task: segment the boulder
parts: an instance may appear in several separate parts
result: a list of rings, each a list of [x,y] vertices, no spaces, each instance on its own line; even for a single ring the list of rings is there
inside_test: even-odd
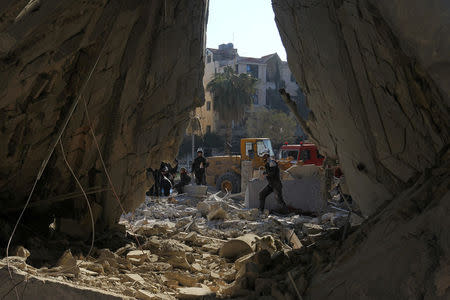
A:
[[[215,209],[210,211],[207,215],[207,219],[211,221],[212,220],[224,220],[228,218],[228,215],[226,211],[221,207]]]
[[[209,212],[210,208],[209,204],[203,201],[202,201],[197,204],[197,209],[203,217],[206,217]]]
[[[25,248],[22,246],[18,246],[13,252],[12,250],[12,255],[20,257],[27,259],[30,255],[30,251]]]

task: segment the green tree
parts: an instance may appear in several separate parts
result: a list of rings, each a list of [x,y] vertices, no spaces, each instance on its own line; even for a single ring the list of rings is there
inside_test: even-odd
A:
[[[273,145],[277,148],[285,142],[294,143],[298,138],[296,135],[297,123],[292,114],[279,111],[262,108],[249,115],[245,126],[248,137],[266,137],[271,139]]]
[[[223,73],[216,73],[214,77],[207,85],[206,90],[211,93],[213,100],[213,110],[218,113],[219,119],[225,123],[226,127],[226,134],[225,149],[228,154],[230,153],[230,149],[232,133],[232,121],[239,122],[243,120],[247,108],[251,106],[254,94],[256,90],[255,87],[257,79],[245,73],[238,74],[234,72],[233,68],[226,66]]]

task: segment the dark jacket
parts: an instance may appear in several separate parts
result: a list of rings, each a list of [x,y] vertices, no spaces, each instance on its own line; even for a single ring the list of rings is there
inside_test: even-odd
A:
[[[264,173],[269,183],[271,182],[280,181],[280,171],[277,162],[274,160],[268,160],[268,161],[265,165],[265,169]]]
[[[180,176],[180,183],[182,183],[184,185],[188,185],[191,181],[191,177],[186,173],[181,173]]]
[[[200,172],[204,172],[206,167],[210,166],[205,157],[201,156],[202,157],[196,157],[192,165],[192,172],[196,173]],[[201,163],[203,163],[203,168],[200,168]]]

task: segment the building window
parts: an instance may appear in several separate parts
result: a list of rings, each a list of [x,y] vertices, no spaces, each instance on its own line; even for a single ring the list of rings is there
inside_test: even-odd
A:
[[[239,66],[237,63],[235,66],[235,71],[238,75],[239,71]]]
[[[288,159],[289,158],[293,160],[297,160],[298,158],[298,150],[282,150],[280,154],[280,158],[284,159]]]
[[[206,133],[211,133],[211,125],[207,125],[206,128]]]
[[[207,101],[206,106],[207,111],[210,111],[211,109],[211,101]]]
[[[211,55],[208,55],[207,58],[207,63],[210,63],[211,61]]]
[[[259,78],[259,72],[258,65],[249,65],[248,63],[247,68],[247,73],[254,77],[255,78]]]
[[[310,151],[308,150],[302,150],[300,154],[300,159],[305,162],[305,161],[309,161],[311,156],[310,155]]]
[[[292,73],[290,75],[290,81],[292,82],[296,82],[296,80]]]

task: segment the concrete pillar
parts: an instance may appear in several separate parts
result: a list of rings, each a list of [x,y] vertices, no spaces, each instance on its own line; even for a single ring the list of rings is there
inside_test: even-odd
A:
[[[248,161],[245,160],[241,161],[241,191],[244,192],[246,191],[247,185],[249,180],[252,179],[253,171],[252,165],[252,161]]]

